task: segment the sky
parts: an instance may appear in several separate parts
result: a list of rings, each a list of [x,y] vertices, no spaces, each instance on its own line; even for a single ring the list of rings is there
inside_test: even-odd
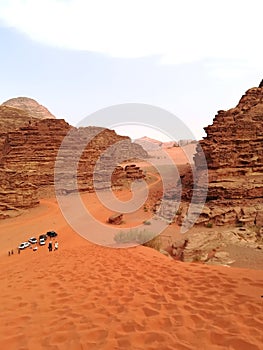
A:
[[[0,103],[14,97],[24,96],[33,98],[46,107],[58,118],[62,118],[73,125],[82,125],[84,120],[87,125],[98,125],[116,129],[121,134],[127,134],[133,138],[148,136],[164,141],[172,138],[180,120],[189,132],[176,135],[180,140],[191,136],[198,140],[205,136],[204,127],[212,123],[217,110],[233,108],[247,89],[258,85],[263,77],[262,21],[261,0],[242,1],[172,0],[42,0],[0,0],[0,40],[1,44],[0,59]],[[152,118],[144,118],[145,105],[155,106],[161,113]],[[123,116],[116,119],[112,107],[116,105],[125,105]],[[126,112],[133,103],[142,108],[136,109],[140,115],[139,119]],[[112,112],[107,115],[107,107]]]

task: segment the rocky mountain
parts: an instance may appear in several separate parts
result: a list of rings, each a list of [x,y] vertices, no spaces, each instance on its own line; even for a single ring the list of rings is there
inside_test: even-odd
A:
[[[49,110],[45,107],[41,105],[36,101],[33,99],[26,97],[16,97],[18,98],[13,98],[6,101],[1,105],[3,106],[7,106],[19,109],[27,113],[29,117],[34,118],[42,119],[46,119],[55,118],[55,116],[51,114]]]
[[[36,205],[42,196],[54,194],[54,169],[57,164],[57,180],[60,185],[59,190],[63,193],[78,191],[94,191],[93,175],[95,171],[99,176],[95,179],[99,188],[109,187],[108,170],[113,171],[113,180],[119,184],[120,178],[127,175],[124,169],[118,168],[118,162],[139,158],[147,158],[147,153],[139,145],[132,143],[129,137],[117,135],[115,131],[97,127],[83,127],[78,129],[71,126],[62,119],[48,118],[43,119],[31,118],[29,112],[5,105],[0,107],[0,212],[0,218],[10,214],[12,209],[22,209]],[[138,168],[138,173],[132,176],[143,177],[142,172]]]
[[[251,88],[243,95],[236,107],[226,111],[220,110],[215,117],[212,124],[205,128],[207,135],[199,144],[195,158],[196,172],[200,181],[200,190],[202,186],[202,176],[207,166],[209,180],[208,187],[207,200],[203,212],[198,221],[200,223],[212,225],[214,223],[218,225],[228,224],[251,225],[262,226],[263,204],[263,88],[262,84],[257,88]],[[193,192],[192,187],[192,172],[187,172],[183,177],[184,191],[183,196],[184,200],[189,200],[192,196]],[[206,163],[201,156],[202,150],[206,158]]]

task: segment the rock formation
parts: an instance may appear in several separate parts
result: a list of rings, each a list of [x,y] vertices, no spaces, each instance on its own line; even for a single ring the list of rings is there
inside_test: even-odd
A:
[[[2,219],[10,216],[11,213],[15,214],[19,214],[22,209],[33,207],[39,203],[37,196],[37,188],[32,184],[28,181],[26,172],[21,171],[17,171],[6,169],[0,168],[0,219]]]
[[[123,214],[121,213],[117,213],[112,215],[108,218],[108,223],[115,225],[120,225],[123,221]]]
[[[13,98],[6,101],[1,105],[3,106],[7,106],[19,109],[20,110],[24,111],[32,118],[44,119],[55,118],[55,116],[51,114],[49,110],[45,107],[41,105],[36,101],[33,99],[25,97],[16,97],[18,98]]]
[[[248,224],[252,225],[257,224],[257,219],[261,214],[263,210],[262,204],[263,190],[263,87],[249,89],[240,100],[237,106],[227,111],[220,110],[215,117],[212,124],[205,128],[207,135],[200,143],[197,148],[197,153],[194,159],[197,174],[201,179],[207,165],[208,168],[209,181],[206,205],[197,223],[214,223],[218,225],[229,224]],[[182,176],[182,180],[184,187],[183,199],[188,201],[191,197],[193,192],[191,187],[192,183],[192,174],[189,172]],[[201,156],[201,146],[205,155],[207,164],[203,160]]]
[[[31,122],[31,118],[28,112],[17,108],[1,105],[0,106],[0,132],[3,133],[10,131],[30,123]]]
[[[255,230],[252,228],[241,227],[237,228],[229,228],[223,231],[212,230],[210,229],[202,230],[190,233],[182,240],[174,243],[166,248],[166,250],[174,259],[189,262],[199,262],[216,265],[231,265],[235,260],[228,252],[229,248],[236,247],[236,249],[245,248],[256,249],[259,253],[263,248],[263,239],[259,236],[260,230]]]
[[[147,157],[147,153],[138,145],[132,143],[129,137],[116,135],[115,131],[97,127],[83,127],[78,129],[71,126],[62,119],[48,118],[42,119],[31,117],[28,111],[24,111],[17,108],[6,106],[0,106],[0,168],[1,172],[0,195],[0,209],[15,208],[26,208],[36,205],[41,197],[54,194],[54,170],[56,165],[58,188],[63,193],[78,191],[94,191],[94,177],[97,186],[104,189],[112,185],[121,183],[120,179],[124,177],[131,177],[131,173],[120,168],[118,163],[130,159]],[[135,169],[132,176],[138,178],[144,177],[140,169]],[[67,134],[67,142],[63,142]],[[6,216],[5,212],[2,217]],[[79,160],[77,157],[79,152]]]

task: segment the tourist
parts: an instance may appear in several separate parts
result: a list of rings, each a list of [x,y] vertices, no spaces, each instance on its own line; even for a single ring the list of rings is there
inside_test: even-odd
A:
[[[48,249],[50,253],[52,250],[52,240],[50,240],[48,245]]]
[[[57,250],[58,248],[58,242],[56,241],[54,245],[54,250]]]

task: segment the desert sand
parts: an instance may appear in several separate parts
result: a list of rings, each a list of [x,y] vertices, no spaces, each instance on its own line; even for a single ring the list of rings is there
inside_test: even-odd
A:
[[[61,213],[55,198],[41,199],[40,206],[29,210],[19,217],[0,221],[0,299],[0,349],[15,350],[38,350],[42,349],[59,350],[131,349],[185,350],[189,349],[216,350],[222,349],[255,350],[262,350],[263,336],[263,271],[217,266],[208,266],[197,263],[184,263],[172,260],[152,249],[140,246],[129,248],[111,248],[93,244],[81,237],[70,227]],[[40,247],[37,252],[27,248],[18,255],[16,248],[19,243],[29,238],[44,233],[50,229],[58,232],[59,250],[48,252],[47,245]],[[93,213],[104,222],[109,214],[108,208],[101,208],[94,194],[87,194],[88,202],[92,204]],[[129,216],[129,222],[138,223],[149,214],[139,210],[135,216]],[[129,190],[119,194],[123,200],[129,198]],[[9,249],[14,249],[14,255],[7,255]]]

